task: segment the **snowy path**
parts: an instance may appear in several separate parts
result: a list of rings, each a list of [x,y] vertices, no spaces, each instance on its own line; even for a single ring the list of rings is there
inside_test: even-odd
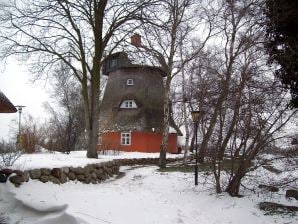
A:
[[[98,185],[89,185],[71,182],[62,185],[46,184],[36,181],[31,181],[23,185],[19,188],[13,188],[8,182],[8,187],[22,203],[16,201],[10,205],[9,213],[12,223],[29,224],[35,223],[44,224],[68,224],[72,223],[93,224],[109,223],[116,224],[221,224],[249,224],[296,223],[297,218],[287,218],[283,219],[279,217],[266,216],[257,208],[258,198],[254,197],[232,198],[226,195],[210,195],[210,190],[204,190],[202,186],[195,188],[193,185],[193,178],[192,174],[178,173],[161,173],[156,171],[157,167],[146,167],[135,169],[130,169],[126,167],[121,169],[127,173],[123,178],[106,182]],[[10,193],[6,193],[7,197],[14,197]],[[5,190],[2,186],[1,191]]]

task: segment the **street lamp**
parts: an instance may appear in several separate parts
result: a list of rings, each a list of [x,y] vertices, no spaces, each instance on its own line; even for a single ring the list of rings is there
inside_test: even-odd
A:
[[[202,112],[200,111],[191,111],[191,112],[192,119],[194,123],[194,127],[195,143],[195,151],[196,155],[195,164],[195,185],[198,185],[198,156],[197,139],[197,135],[198,123],[200,118],[202,114]]]
[[[14,106],[18,109],[19,115],[19,132],[18,136],[17,141],[18,146],[20,147],[20,143],[21,133],[21,118],[22,108],[26,107],[25,106],[19,105]]]

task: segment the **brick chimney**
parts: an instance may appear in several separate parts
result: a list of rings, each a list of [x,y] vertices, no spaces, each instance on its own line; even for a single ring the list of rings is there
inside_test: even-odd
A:
[[[138,33],[134,33],[134,34],[131,38],[131,44],[135,46],[136,47],[140,47],[141,45],[141,37]]]

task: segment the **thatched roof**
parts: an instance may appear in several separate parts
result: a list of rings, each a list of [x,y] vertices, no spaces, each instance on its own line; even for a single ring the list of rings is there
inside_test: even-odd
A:
[[[122,66],[112,71],[109,71],[109,77],[102,103],[100,108],[99,125],[99,132],[125,131],[139,131],[152,132],[153,130],[160,133],[162,131],[163,119],[163,97],[164,93],[163,78],[163,73],[158,67],[130,65],[132,66]],[[132,100],[136,103],[137,107],[132,109],[128,108],[123,109],[119,107],[124,100]],[[177,127],[172,119],[170,119],[170,126],[176,130],[178,135],[182,135],[180,131]],[[133,79],[134,84],[131,87],[126,84],[127,79]]]
[[[0,89],[0,113],[13,113],[17,112],[17,109],[15,107],[4,94]]]

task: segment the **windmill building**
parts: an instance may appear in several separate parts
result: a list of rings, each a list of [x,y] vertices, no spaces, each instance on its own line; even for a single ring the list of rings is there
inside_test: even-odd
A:
[[[159,152],[162,139],[163,111],[163,103],[164,89],[163,78],[167,75],[161,68],[152,66],[132,64],[125,52],[118,52],[107,57],[104,61],[102,71],[104,75],[108,77],[107,83],[101,105],[99,117],[99,135],[98,150],[118,149],[122,151],[155,152]],[[170,122],[170,132],[168,138],[168,152],[174,153],[178,153],[177,140],[177,136],[182,135],[179,129],[175,124],[171,115]]]

